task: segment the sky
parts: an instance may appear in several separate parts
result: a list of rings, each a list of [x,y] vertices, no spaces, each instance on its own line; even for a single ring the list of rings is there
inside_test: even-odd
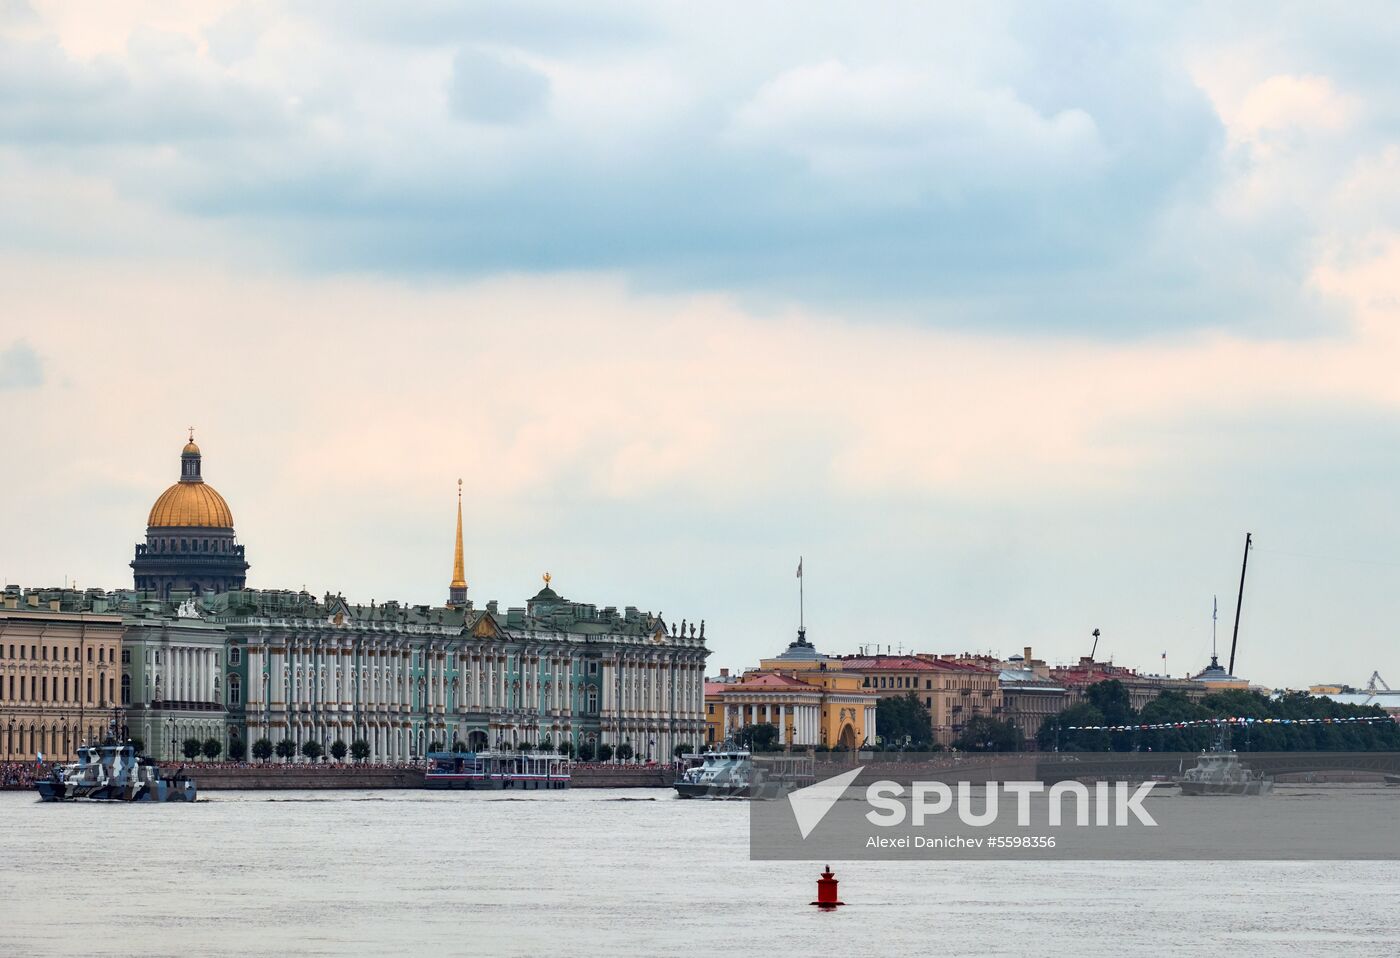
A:
[[[1177,676],[1208,664],[1217,594],[1221,648],[1228,648],[1245,532],[1254,533],[1236,672],[1268,687],[1400,677],[1400,508],[1400,66],[1400,19],[1386,3],[1173,4],[710,3],[520,3],[140,2],[96,5],[0,0],[0,579],[25,585],[125,586],[150,502],[178,476],[178,454],[193,423],[208,481],[229,500],[255,587],[340,592],[357,601],[443,602],[451,570],[456,481],[463,478],[470,596],[522,605],[548,571],[565,597],[706,622],[711,671],[748,667],[786,647],[798,625],[797,561],[804,557],[807,635],[823,651],[1020,652],[1063,663],[1088,653],[1097,627],[1100,659]]]

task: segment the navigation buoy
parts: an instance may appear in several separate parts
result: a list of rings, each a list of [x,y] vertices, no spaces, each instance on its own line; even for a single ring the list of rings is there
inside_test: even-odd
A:
[[[810,903],[816,907],[829,910],[845,904],[838,899],[838,882],[828,864],[824,871],[817,881],[817,900]]]

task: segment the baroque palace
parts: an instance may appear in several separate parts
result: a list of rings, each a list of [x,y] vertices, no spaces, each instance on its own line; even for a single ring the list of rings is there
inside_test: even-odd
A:
[[[668,758],[676,747],[704,741],[704,625],[670,624],[652,613],[571,601],[556,593],[546,572],[543,587],[522,607],[474,606],[465,581],[460,481],[453,576],[445,605],[353,604],[340,595],[246,589],[246,551],[235,539],[232,513],[223,497],[202,479],[202,453],[191,437],[181,454],[181,478],[158,498],[148,517],[145,543],[135,547],[133,590],[6,589],[0,613],[0,759],[66,758],[78,744],[118,730],[142,741],[155,758],[176,758],[185,739],[217,739],[225,753],[240,757],[258,739],[296,744],[366,741],[372,762],[406,762],[457,742],[472,748],[628,745],[639,758]]]

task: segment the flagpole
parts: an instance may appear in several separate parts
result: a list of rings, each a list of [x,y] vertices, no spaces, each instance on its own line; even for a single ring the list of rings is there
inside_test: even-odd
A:
[[[798,572],[799,584],[799,631],[805,632],[805,583],[803,573],[803,560],[800,555]]]

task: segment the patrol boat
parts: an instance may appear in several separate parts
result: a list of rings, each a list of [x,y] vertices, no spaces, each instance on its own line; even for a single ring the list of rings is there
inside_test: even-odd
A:
[[[1184,772],[1177,780],[1182,795],[1198,796],[1207,795],[1237,795],[1256,796],[1266,794],[1271,791],[1273,784],[1272,778],[1251,770],[1242,763],[1235,752],[1220,748],[1201,753],[1195,767]]]
[[[78,749],[78,762],[54,767],[51,775],[35,782],[42,801],[88,800],[93,801],[195,801],[196,785],[190,777],[181,773],[163,774],[157,764],[137,755],[134,747],[127,745],[83,746]]]
[[[749,798],[754,775],[751,752],[743,749],[708,751],[700,755],[689,755],[684,757],[692,761],[699,759],[700,763],[685,770],[673,785],[680,798]]]

